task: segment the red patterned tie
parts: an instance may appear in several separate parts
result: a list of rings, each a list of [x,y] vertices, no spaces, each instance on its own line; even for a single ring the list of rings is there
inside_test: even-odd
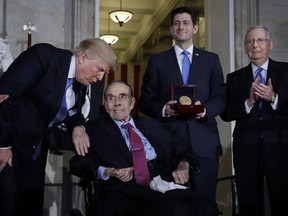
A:
[[[134,173],[136,181],[137,184],[144,185],[149,185],[150,181],[150,177],[148,168],[146,158],[144,147],[140,137],[133,129],[131,125],[129,123],[121,126],[121,127],[125,129],[128,129],[128,133],[131,147],[131,151],[133,160]]]

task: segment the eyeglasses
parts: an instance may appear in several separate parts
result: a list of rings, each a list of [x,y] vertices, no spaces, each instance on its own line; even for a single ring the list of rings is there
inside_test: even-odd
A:
[[[116,99],[121,102],[124,102],[128,100],[131,96],[124,94],[119,94],[118,96],[112,95],[107,95],[106,98],[107,102],[116,102]]]
[[[254,39],[247,41],[246,42],[247,45],[252,46],[253,46],[256,41],[259,46],[265,45],[264,44],[265,42],[269,40],[270,39],[261,38],[257,38],[259,39]]]

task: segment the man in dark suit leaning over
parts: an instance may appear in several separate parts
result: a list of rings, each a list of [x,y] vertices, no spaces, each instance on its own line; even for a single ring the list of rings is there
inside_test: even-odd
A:
[[[19,55],[0,79],[0,95],[10,96],[0,103],[0,216],[29,215],[41,216],[43,212],[45,169],[49,145],[47,137],[49,130],[64,122],[72,135],[72,139],[78,154],[83,155],[88,151],[89,139],[84,127],[86,121],[80,111],[85,99],[86,87],[98,80],[102,80],[103,76],[113,68],[115,71],[116,58],[110,46],[101,39],[93,38],[84,40],[75,48],[74,53],[69,50],[61,49],[45,43],[36,44]]]
[[[142,118],[136,119],[131,117],[131,111],[136,103],[130,86],[121,81],[114,81],[105,89],[104,101],[104,105],[110,116],[105,117],[94,121],[87,125],[87,132],[89,135],[91,146],[88,154],[84,157],[77,155],[71,159],[70,164],[71,172],[76,175],[81,176],[84,172],[92,167],[96,167],[98,171],[100,193],[101,215],[111,216],[122,210],[124,214],[137,216],[146,215],[154,216],[169,215],[173,216],[210,215],[218,215],[217,207],[215,201],[198,194],[189,189],[182,189],[174,190],[164,193],[153,190],[149,187],[150,178],[145,184],[138,183],[135,177],[137,167],[133,164],[131,144],[126,133],[127,129],[121,127],[124,125],[130,124],[135,132],[140,135],[145,151],[145,166],[148,160],[149,174],[151,179],[155,176],[160,175],[164,181],[173,181],[178,184],[183,184],[189,182],[189,167],[196,164],[197,160],[192,152],[184,149],[180,146],[172,143],[172,138],[173,134],[169,134],[161,124],[155,120],[148,118]]]
[[[288,98],[288,63],[284,62],[277,62],[269,58],[269,54],[273,47],[271,35],[268,29],[263,26],[254,26],[247,31],[244,41],[245,52],[251,61],[249,65],[227,75],[227,92],[228,98],[227,109],[221,116],[223,120],[228,121],[236,120],[236,123],[233,134],[233,154],[236,184],[240,207],[240,212],[241,216],[263,216],[263,183],[265,178],[269,192],[269,197],[272,216],[282,215],[287,212],[288,194],[288,120],[287,112]]]

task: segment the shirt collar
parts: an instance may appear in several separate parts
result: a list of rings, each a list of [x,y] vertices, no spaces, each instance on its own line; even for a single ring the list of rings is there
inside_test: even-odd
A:
[[[269,60],[268,58],[267,61],[260,67],[263,68],[266,72],[268,70],[268,66]],[[254,72],[255,74],[255,72],[258,68],[255,64],[251,63],[252,67],[253,74]]]
[[[184,50],[178,46],[176,45],[174,45],[174,49],[177,56],[180,56]],[[193,43],[187,50],[192,56],[193,50],[193,46],[194,48]]]
[[[68,78],[75,78],[76,76],[76,64],[75,61],[76,63],[75,58],[74,54],[71,58],[70,66],[69,69]]]
[[[135,123],[132,117],[131,117],[129,121],[128,122],[124,122],[124,123],[122,121],[114,120],[113,118],[113,120],[117,125],[120,129],[123,124],[124,124],[130,123],[134,129],[135,127],[136,129]]]

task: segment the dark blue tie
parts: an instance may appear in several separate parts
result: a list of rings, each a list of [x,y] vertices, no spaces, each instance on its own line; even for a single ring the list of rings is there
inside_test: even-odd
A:
[[[65,89],[60,110],[59,111],[52,121],[50,122],[49,127],[53,126],[54,123],[62,121],[66,118],[67,112],[66,94],[67,89],[73,84],[74,78],[68,78]],[[32,157],[34,161],[39,157],[42,149],[43,142],[42,137],[38,144]]]
[[[67,113],[67,108],[66,97],[66,93],[67,89],[71,86],[74,80],[75,79],[69,78],[67,81],[64,94],[62,100],[62,102],[61,107],[59,111],[52,121],[50,122],[49,127],[50,127],[55,123],[63,121],[66,117]]]
[[[182,63],[182,73],[183,83],[186,84],[188,83],[188,79],[190,71],[190,61],[188,56],[189,54],[189,52],[185,50],[185,51],[182,52],[183,56]]]
[[[261,67],[256,70],[256,74],[255,79],[258,77],[260,77],[260,82],[261,84],[265,84],[265,79],[262,74],[263,67],[262,69]],[[261,99],[259,99],[259,104],[260,110],[262,108],[262,104],[263,100]]]

